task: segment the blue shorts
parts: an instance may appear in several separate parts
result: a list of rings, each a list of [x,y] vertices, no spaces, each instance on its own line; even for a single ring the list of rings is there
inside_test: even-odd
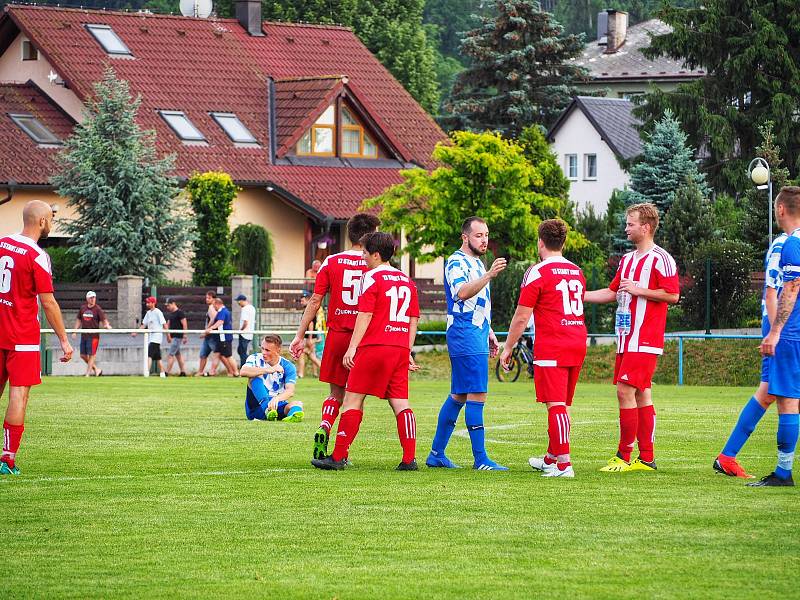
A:
[[[248,385],[245,403],[245,409],[247,420],[266,420],[266,413],[269,400],[266,400],[263,404],[259,403]],[[286,408],[289,403],[286,401],[279,401],[277,406],[278,420],[282,420],[285,416]]]
[[[476,355],[450,356],[451,368],[451,394],[485,393],[488,392],[488,354],[474,354]]]
[[[780,340],[776,347],[774,357],[770,359],[769,376],[769,393],[776,396],[791,398],[800,398],[800,340]]]
[[[207,358],[210,354],[214,352],[218,352],[217,343],[218,339],[218,335],[208,335],[203,338],[202,344],[200,352],[200,358]]]
[[[761,377],[760,382],[769,382],[769,372],[771,360],[771,357],[762,357],[761,373]]]

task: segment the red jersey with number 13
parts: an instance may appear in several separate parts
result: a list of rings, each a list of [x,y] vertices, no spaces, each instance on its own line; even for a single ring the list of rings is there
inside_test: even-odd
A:
[[[587,332],[585,324],[583,302],[586,286],[585,278],[580,268],[563,257],[552,257],[530,267],[523,278],[519,300],[520,305],[533,308],[535,329],[534,348],[534,365],[565,367],[582,365],[586,352]]]
[[[323,296],[329,292],[329,299],[327,317],[327,326],[331,331],[353,332],[358,311],[358,300],[362,275],[368,268],[361,251],[351,250],[328,256],[325,260],[318,271],[315,281],[314,293]]]
[[[34,351],[39,349],[40,333],[38,294],[53,292],[50,258],[31,238],[18,234],[0,238],[0,348],[5,350]]]
[[[372,313],[372,319],[358,347],[373,345],[409,347],[410,339],[410,318],[420,316],[416,284],[401,271],[388,265],[382,265],[365,273],[362,279],[362,287],[358,307],[359,312]]]

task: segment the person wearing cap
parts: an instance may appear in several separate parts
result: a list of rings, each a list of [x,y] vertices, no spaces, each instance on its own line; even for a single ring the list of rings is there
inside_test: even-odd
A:
[[[87,291],[86,296],[86,302],[80,306],[75,323],[75,329],[112,329],[102,308],[97,303],[95,291]],[[94,375],[98,376],[102,375],[102,369],[97,366],[96,357],[99,341],[99,333],[81,333],[80,346],[80,357],[87,364],[86,377]],[[73,339],[77,337],[77,333],[72,333]]]
[[[173,366],[177,358],[181,378],[186,376],[185,365],[181,351],[181,346],[188,344],[188,339],[184,333],[188,328],[188,323],[184,311],[180,309],[179,304],[172,298],[167,298],[165,302],[165,306],[168,312],[165,316],[167,321],[167,327],[166,334],[169,345],[168,352],[168,361],[166,369],[167,376],[171,373]]]
[[[211,335],[218,336],[217,347],[220,356],[220,360],[226,368],[229,377],[239,377],[238,369],[235,363],[232,359],[232,344],[233,334],[224,332],[233,330],[231,313],[225,306],[223,299],[218,295],[214,300],[214,307],[216,311],[215,321],[204,330],[204,334],[207,336]]]
[[[239,334],[239,340],[237,350],[240,360],[240,367],[244,365],[249,355],[249,347],[253,339],[253,334],[256,314],[256,310],[254,306],[248,302],[247,297],[243,294],[239,294],[235,299],[241,309],[239,324],[239,330],[243,332]]]
[[[161,378],[167,377],[161,358],[161,345],[163,337],[164,326],[166,322],[165,318],[161,310],[156,307],[157,301],[155,297],[151,296],[145,299],[147,310],[141,322],[140,329],[148,329],[150,333],[150,337],[148,347],[148,372],[152,367],[153,361],[157,361]],[[137,336],[136,331],[130,335]]]

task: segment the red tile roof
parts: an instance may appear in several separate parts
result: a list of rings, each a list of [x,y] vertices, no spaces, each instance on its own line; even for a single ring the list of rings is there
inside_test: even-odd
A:
[[[72,133],[73,121],[33,84],[0,84],[0,165],[3,165],[3,172],[0,176],[5,180],[12,180],[19,184],[39,184],[46,183],[56,167],[54,158],[59,149],[49,147],[41,147],[16,124],[8,115],[16,113],[29,114],[35,117],[58,138],[63,140]]]
[[[447,139],[436,124],[347,27],[263,23],[264,37],[251,37],[235,19],[199,19],[160,15],[9,5],[0,23],[1,30],[9,19],[33,41],[45,58],[83,101],[92,94],[92,83],[101,79],[105,66],[112,65],[120,78],[129,81],[132,92],[143,96],[138,120],[143,127],[156,130],[159,152],[177,152],[176,173],[181,176],[212,169],[227,171],[238,182],[274,182],[323,214],[346,219],[364,199],[401,180],[395,170],[282,166],[270,163],[268,78],[281,80],[346,74],[351,90],[405,160],[432,167],[430,155],[436,143]],[[236,148],[208,113],[214,111],[234,113],[259,141],[259,148]],[[160,109],[183,111],[207,139],[208,145],[184,145],[156,112]],[[91,23],[110,25],[131,50],[134,59],[109,57],[84,26]],[[291,125],[306,122],[293,112],[285,117],[276,111],[278,145],[287,142]],[[276,84],[276,105],[287,87]],[[318,176],[325,180],[305,185]]]
[[[294,78],[275,81],[275,90],[277,141],[277,156],[282,157],[298,140],[301,135],[316,120],[323,110],[329,106],[334,98],[343,88],[342,76],[303,78]]]

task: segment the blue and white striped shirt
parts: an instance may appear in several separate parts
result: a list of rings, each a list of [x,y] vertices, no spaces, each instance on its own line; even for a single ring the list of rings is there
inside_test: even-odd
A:
[[[765,276],[764,289],[762,295],[762,335],[765,336],[769,333],[770,325],[766,305],[766,292],[768,288],[776,289],[779,295],[783,285],[783,274],[780,265],[781,254],[783,246],[788,236],[784,232],[774,239],[767,252],[764,261]]]
[[[489,350],[488,342],[491,320],[491,309],[490,288],[488,284],[473,297],[465,300],[458,299],[458,291],[464,284],[480,278],[486,273],[485,264],[477,257],[468,256],[458,249],[446,260],[444,278],[448,311],[447,322],[447,339],[449,355],[454,356],[488,354]]]

